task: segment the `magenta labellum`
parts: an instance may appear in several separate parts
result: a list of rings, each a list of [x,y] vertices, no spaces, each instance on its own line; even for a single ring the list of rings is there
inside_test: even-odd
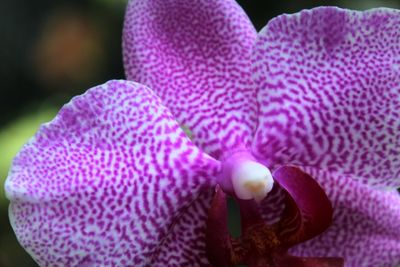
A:
[[[260,208],[254,200],[244,200],[235,198],[240,207],[242,227],[242,236],[235,239],[230,236],[227,226],[226,194],[217,186],[208,217],[206,237],[208,258],[213,266],[235,266],[239,264],[254,267],[258,266],[269,267],[303,266],[316,267],[328,266],[337,267],[344,266],[344,259],[340,258],[324,257],[307,258],[291,256],[288,252],[289,248],[319,235],[329,227],[332,221],[333,210],[330,202],[323,190],[313,178],[296,167],[284,166],[275,171],[273,175],[279,185],[285,192],[285,208],[279,221],[271,225],[267,224],[260,214]]]

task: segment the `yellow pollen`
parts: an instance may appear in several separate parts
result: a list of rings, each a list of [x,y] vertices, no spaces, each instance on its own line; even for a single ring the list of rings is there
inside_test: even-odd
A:
[[[237,163],[233,168],[231,177],[234,190],[237,197],[244,200],[254,199],[257,201],[262,200],[271,190],[273,186],[273,178],[271,173],[269,169],[263,165],[255,161],[249,160],[244,160]]]
[[[249,181],[245,183],[244,182],[244,187],[250,191],[250,192],[255,193],[259,193],[264,190],[264,189],[266,186],[266,182],[264,181]]]

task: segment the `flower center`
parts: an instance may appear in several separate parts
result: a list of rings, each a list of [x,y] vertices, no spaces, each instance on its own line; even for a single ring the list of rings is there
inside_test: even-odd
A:
[[[239,199],[248,200],[253,199],[257,201],[262,201],[273,188],[273,178],[269,169],[260,163],[247,151],[241,151],[235,153],[226,159],[223,163],[223,167],[224,169],[221,184],[224,190],[224,191],[234,193]]]
[[[207,222],[206,235],[206,252],[208,260],[212,266],[224,266],[231,267],[239,265],[243,265],[255,267],[287,267],[291,266],[336,267],[344,267],[344,258],[335,257],[315,257],[309,258],[292,256],[288,252],[289,248],[306,240],[320,233],[320,231],[312,236],[302,236],[298,232],[311,231],[305,227],[308,223],[301,214],[292,211],[296,202],[290,197],[283,215],[284,219],[272,225],[267,224],[262,218],[259,205],[253,200],[245,200],[235,199],[239,205],[242,229],[241,235],[237,238],[233,238],[230,234],[227,227],[227,219],[228,213],[226,204],[227,196],[218,185],[215,192],[209,211]],[[291,226],[288,230],[286,220],[294,221],[297,227]],[[299,219],[305,224],[303,225],[298,225]],[[329,214],[333,212],[327,208]],[[282,234],[283,230],[286,234]],[[292,241],[296,238],[296,242]]]

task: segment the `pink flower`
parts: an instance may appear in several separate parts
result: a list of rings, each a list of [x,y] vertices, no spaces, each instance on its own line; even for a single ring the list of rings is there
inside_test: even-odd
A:
[[[344,257],[346,266],[398,266],[400,262],[400,198],[395,188],[400,182],[400,11],[388,9],[376,9],[364,12],[350,11],[332,7],[317,8],[275,18],[258,34],[240,7],[232,0],[149,0],[129,2],[126,15],[123,41],[125,69],[128,81],[112,81],[89,90],[63,107],[55,119],[41,128],[16,157],[6,183],[6,190],[10,201],[10,220],[19,241],[41,266],[202,266],[243,263],[253,266],[321,266],[341,266]],[[233,240],[226,230],[225,194],[235,197],[241,208],[243,230],[241,239]],[[190,141],[179,125],[189,128],[192,136]]]

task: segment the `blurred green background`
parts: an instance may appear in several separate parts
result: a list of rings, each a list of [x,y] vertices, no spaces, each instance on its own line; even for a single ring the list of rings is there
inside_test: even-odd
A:
[[[124,77],[121,52],[121,33],[126,0],[39,0],[35,1],[17,0],[1,0],[0,5],[0,78],[2,83],[0,89],[0,244],[0,267],[37,266],[18,244],[9,225],[7,212],[8,204],[4,194],[3,184],[13,157],[21,147],[36,131],[41,123],[51,120],[63,103],[67,103],[72,96],[83,93],[86,89],[111,79]],[[333,5],[362,10],[380,6],[400,8],[400,0],[385,0],[363,1],[352,0],[322,1],[257,1],[240,0],[239,2],[247,12],[258,30],[275,16],[284,13],[293,13],[305,8],[324,5]]]

